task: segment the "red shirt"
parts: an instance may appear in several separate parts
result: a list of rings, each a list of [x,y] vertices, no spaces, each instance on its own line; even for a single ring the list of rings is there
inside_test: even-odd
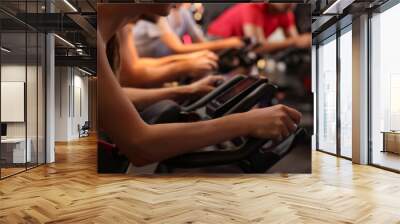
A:
[[[267,12],[268,4],[262,3],[241,3],[233,6],[226,11],[210,24],[208,28],[208,33],[211,35],[225,38],[235,36],[244,37],[243,28],[245,24],[247,24],[256,25],[254,26],[262,27],[264,31],[264,35],[266,38],[272,34],[276,29],[280,27],[286,29],[295,24],[294,18],[294,14],[292,12],[276,13],[271,13]]]

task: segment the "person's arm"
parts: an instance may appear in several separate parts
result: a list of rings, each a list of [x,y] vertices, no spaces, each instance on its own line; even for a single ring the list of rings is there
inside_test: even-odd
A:
[[[294,38],[299,36],[298,30],[297,29],[295,25],[293,25],[289,26],[286,30],[285,28],[284,31],[286,38]]]
[[[289,48],[295,46],[295,39],[291,38],[290,38],[283,39],[285,40],[274,42],[264,42],[256,51],[256,52],[261,53],[272,53],[281,50]]]
[[[218,60],[218,56],[214,53],[210,51],[206,50],[202,51],[197,51],[192,53],[176,54],[158,58],[150,58],[142,57],[138,59],[137,63],[142,65],[153,66],[158,66],[168,64],[174,62],[176,62],[188,60],[196,60],[201,57],[206,57],[210,59],[211,60],[217,61]]]
[[[185,60],[176,62],[169,63],[161,66],[148,66],[143,64],[139,64],[131,67],[130,66],[131,70],[127,70],[126,67],[120,69],[121,76],[120,81],[123,86],[135,87],[140,88],[150,88],[161,87],[164,83],[176,81],[180,80],[183,77],[190,77],[197,78],[205,76],[208,72],[216,68],[216,63],[211,61],[203,58],[196,61]]]
[[[171,55],[158,58],[153,58],[143,57],[139,58],[139,59],[138,63],[142,63],[143,65],[152,66],[157,66],[164,65],[169,63],[174,62],[185,60],[189,57],[191,56],[187,54],[174,54],[176,55]]]
[[[139,109],[143,109],[153,104],[166,99],[169,99],[177,101],[181,100],[190,95],[190,89],[184,87],[180,87],[170,87],[150,89],[133,88],[127,87],[122,88],[124,92],[128,97],[133,104]]]
[[[291,25],[288,29],[285,30],[285,34],[287,38],[292,40],[293,42],[293,47],[300,48],[300,49],[309,48],[311,47],[312,37],[310,33],[305,33],[299,34],[299,33],[295,25]]]
[[[170,28],[168,23],[165,18],[160,18],[157,24],[162,31],[161,38],[162,42],[170,49],[176,53],[188,53],[197,51],[206,50],[216,51],[228,48],[238,48],[243,46],[243,42],[238,38],[234,37],[225,39],[203,42],[188,44],[184,44],[176,34]]]
[[[277,51],[291,47],[298,48],[309,48],[311,45],[311,41],[312,39],[311,34],[307,33],[303,34],[299,34],[296,27],[293,25],[286,29],[285,30],[285,34],[286,38],[284,40],[277,42],[267,42],[262,45],[257,51],[261,53],[269,53]]]
[[[196,22],[193,17],[192,13],[189,9],[181,8],[179,12],[182,18],[182,22],[185,23],[186,30],[188,34],[193,39],[191,40],[195,43],[199,43],[206,42],[207,40],[204,35],[203,31],[201,29],[196,23]]]
[[[148,89],[144,89],[124,87],[123,90],[133,104],[139,109],[143,109],[146,107],[162,100],[170,99],[178,102],[183,100],[187,100],[191,99],[195,97],[200,97],[212,91],[215,87],[215,83],[224,79],[220,76],[209,76],[191,84],[187,85],[171,87]]]
[[[132,25],[127,25],[120,30],[118,34],[120,61],[119,74],[120,72],[120,81],[124,86],[137,87],[157,87],[162,86],[163,83],[167,82],[176,81],[184,77],[194,73],[196,76],[204,72],[212,70],[216,67],[216,63],[208,58],[202,58],[196,61],[190,60],[186,60],[176,61],[157,66],[150,66],[145,63],[141,63],[137,53],[132,32]]]
[[[277,42],[267,42],[267,40],[265,36],[264,37],[264,32],[262,28],[254,25],[252,24],[244,24],[243,30],[246,37],[251,37],[256,39],[261,45],[256,51],[256,52],[261,53],[270,53],[291,47],[294,45],[294,39],[292,38],[287,38],[281,41]]]

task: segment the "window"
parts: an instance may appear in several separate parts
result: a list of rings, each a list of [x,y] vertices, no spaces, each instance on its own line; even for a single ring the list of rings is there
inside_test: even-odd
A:
[[[318,50],[318,75],[317,79],[318,85],[318,94],[317,98],[318,108],[318,131],[317,148],[320,150],[332,153],[336,153],[337,144],[336,137],[336,99],[336,78],[337,74],[336,69],[336,36],[333,36],[324,43],[320,44]]]
[[[399,42],[400,38],[400,30],[395,28],[400,20],[400,5],[397,5],[381,13],[373,15],[371,19],[371,78],[370,117],[371,123],[370,128],[370,137],[372,142],[371,155],[371,162],[376,165],[382,166],[393,169],[400,170],[400,103],[399,97],[400,95],[400,67],[399,58],[400,46]]]
[[[352,158],[352,37],[351,26],[350,26],[344,30],[340,37],[340,102],[340,152],[341,156]]]

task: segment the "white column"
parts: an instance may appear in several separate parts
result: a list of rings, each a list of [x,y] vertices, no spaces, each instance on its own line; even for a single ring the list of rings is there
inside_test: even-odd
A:
[[[51,163],[55,161],[55,147],[54,143],[55,129],[55,49],[54,34],[47,34],[46,37],[46,97],[46,155],[46,163]]]
[[[353,33],[352,38],[353,54],[352,58],[353,64],[352,95],[353,95],[352,108],[352,158],[354,163],[363,164],[368,164],[368,15],[363,15],[354,19],[352,26]]]
[[[56,81],[55,88],[55,141],[67,141],[71,140],[70,131],[71,127],[71,99],[72,101],[71,94],[71,82],[72,76],[71,67],[56,67],[55,72],[56,70],[55,81]]]

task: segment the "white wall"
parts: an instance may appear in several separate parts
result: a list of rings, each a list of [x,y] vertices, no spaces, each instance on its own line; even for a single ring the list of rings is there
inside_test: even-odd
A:
[[[26,83],[25,77],[26,75],[26,69],[25,65],[12,64],[6,65],[1,65],[1,81],[8,82],[13,81],[24,82]],[[12,122],[7,124],[7,137],[25,137],[25,122]],[[29,87],[27,94],[28,99],[26,99],[30,102],[34,100],[29,98],[36,98],[36,89],[30,89]],[[27,71],[29,81],[31,82],[33,80],[28,75],[35,74],[36,76],[36,67],[32,66],[28,66]],[[36,114],[31,118],[28,112],[28,121],[36,120]],[[1,108],[1,110],[5,110],[7,108]],[[36,83],[29,83],[35,85]],[[28,125],[29,128],[32,125]],[[36,103],[34,106],[36,107]]]
[[[56,67],[56,81],[55,106],[56,126],[55,141],[68,141],[79,138],[78,125],[83,125],[85,121],[88,121],[88,78],[83,76],[83,73],[74,68],[68,67]],[[81,113],[79,106],[81,106]]]
[[[65,67],[56,67],[55,70],[55,141],[67,141],[68,139],[69,126],[68,122],[69,112],[68,110],[69,106],[69,95],[68,97],[70,79],[69,74],[69,68]]]
[[[1,68],[1,81],[18,81],[25,82],[25,65],[21,66],[23,65],[13,64],[15,65],[2,65]],[[7,123],[7,137],[11,137],[9,138],[16,137],[25,137],[25,123],[23,122],[19,122],[13,123],[15,122],[11,123]],[[2,111],[6,108],[1,108]]]
[[[35,162],[38,157],[40,163],[44,162],[45,145],[44,138],[45,133],[44,128],[45,124],[44,115],[44,85],[43,81],[44,75],[42,72],[42,67],[38,67],[29,65],[25,68],[25,64],[3,64],[1,67],[1,81],[7,82],[22,82],[26,83],[26,105],[22,109],[24,114],[26,111],[27,120],[23,122],[7,122],[7,138],[25,138],[25,134],[29,140],[30,138],[32,161]],[[9,108],[1,108],[1,110],[6,110]],[[37,152],[40,155],[37,157]],[[6,95],[1,97],[7,97]]]
[[[88,104],[89,106],[88,99],[88,78],[80,75],[75,75],[74,79],[75,93],[74,91],[75,97],[75,104],[76,105],[80,103],[76,101],[80,99],[81,113],[76,106],[75,107],[75,115],[74,124],[73,122],[74,127],[78,127],[77,126],[78,124],[83,125],[85,121],[88,121]],[[81,99],[77,98],[78,94],[77,90],[80,90],[80,98]],[[77,136],[78,132],[73,135]],[[74,131],[77,131],[77,128],[74,129]]]

